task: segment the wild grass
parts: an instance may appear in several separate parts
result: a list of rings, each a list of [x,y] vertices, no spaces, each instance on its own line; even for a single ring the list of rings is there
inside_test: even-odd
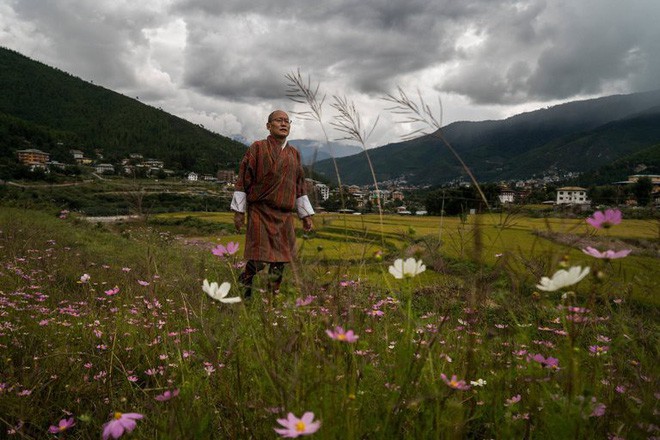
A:
[[[2,208],[0,218],[0,436],[40,439],[62,418],[74,417],[76,426],[58,435],[76,439],[99,438],[104,423],[117,411],[145,414],[130,437],[136,439],[275,438],[276,419],[311,410],[322,424],[313,437],[325,439],[458,438],[650,438],[657,435],[658,303],[620,287],[617,273],[630,270],[629,282],[635,284],[651,269],[633,271],[647,256],[634,256],[606,263],[531,233],[543,220],[518,218],[503,226],[493,215],[466,221],[445,218],[441,235],[436,220],[385,216],[383,222],[389,248],[367,234],[380,231],[380,219],[346,217],[340,228],[323,238],[336,217],[317,218],[318,235],[299,238],[302,263],[288,269],[282,293],[274,298],[260,290],[251,302],[235,304],[214,302],[200,290],[203,279],[233,282],[231,296],[241,294],[234,284],[242,262],[237,255],[219,258],[210,253],[211,241],[226,243],[240,238],[229,234],[193,237],[196,247],[155,225],[136,223],[116,227],[88,224],[74,218],[61,219],[44,212]],[[552,293],[537,290],[538,275],[551,276],[558,267],[591,265],[592,274],[577,284]],[[399,280],[387,273],[393,259],[410,255],[423,259],[429,268],[417,276]],[[608,231],[613,236],[645,236],[647,228],[636,220],[626,220]],[[332,339],[325,332],[337,326],[353,330],[360,338],[353,344]],[[582,234],[583,220],[552,223],[554,232]],[[170,389],[181,393],[167,402],[154,399]],[[204,221],[229,222],[228,214],[204,217]],[[351,234],[340,235],[345,220]],[[482,255],[479,265],[471,258]]]

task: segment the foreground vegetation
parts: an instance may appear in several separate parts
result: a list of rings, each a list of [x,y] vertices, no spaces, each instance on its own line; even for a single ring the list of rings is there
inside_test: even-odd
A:
[[[300,237],[301,263],[288,270],[282,294],[274,297],[262,290],[252,301],[233,304],[214,301],[202,291],[203,280],[232,283],[230,298],[241,294],[235,283],[242,264],[238,254],[219,257],[210,253],[214,244],[241,240],[228,228],[229,214],[157,218],[152,222],[107,226],[41,212],[3,208],[0,215],[0,433],[25,438],[45,438],[51,425],[67,438],[100,438],[105,423],[128,413],[142,414],[130,438],[274,438],[288,412],[300,417],[309,410],[321,424],[313,436],[326,439],[453,438],[657,438],[657,308],[653,280],[657,278],[657,222],[627,219],[607,231],[590,229],[583,219],[555,221],[502,215],[457,219],[385,217],[382,226],[377,216],[316,216],[317,233]],[[549,292],[536,287],[542,276],[550,277],[559,269],[577,266],[592,268],[585,279]],[[635,247],[630,256],[615,260],[598,260],[580,251],[583,245]],[[396,258],[410,257],[423,260],[428,270],[397,279],[388,270]],[[213,224],[220,227],[183,238],[199,226]]]

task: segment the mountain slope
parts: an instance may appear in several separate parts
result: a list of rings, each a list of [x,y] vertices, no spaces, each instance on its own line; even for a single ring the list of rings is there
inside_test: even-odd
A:
[[[164,160],[166,167],[186,170],[193,169],[202,172],[215,172],[219,167],[236,166],[245,150],[245,145],[209,131],[204,128],[112,91],[89,83],[4,48],[0,48],[0,88],[4,91],[0,96],[0,113],[5,115],[0,121],[4,126],[0,128],[0,132],[11,130],[6,123],[10,118],[13,122],[15,131],[16,121],[24,121],[26,126],[37,126],[49,133],[50,141],[27,130],[22,145],[0,144],[0,155],[7,156],[13,154],[13,150],[27,147],[56,149],[57,142],[64,143],[59,148],[58,155],[70,148],[80,149],[93,158],[95,150],[102,149],[105,160],[118,159],[130,153],[140,153],[145,156]]]
[[[479,179],[485,181],[530,177],[558,166],[567,171],[583,171],[634,152],[660,141],[655,125],[657,117],[654,107],[660,105],[660,91],[627,95],[620,95],[570,103],[518,115],[500,121],[456,122],[443,128],[444,135]],[[457,161],[437,138],[429,135],[409,141],[397,143],[370,150],[370,155],[379,181],[401,177],[414,184],[440,184],[465,175]],[[352,156],[337,160],[343,182],[365,184],[372,182],[364,157]],[[317,164],[317,170],[331,179],[334,173],[332,165],[325,161]],[[594,160],[594,149],[600,150],[602,160]]]

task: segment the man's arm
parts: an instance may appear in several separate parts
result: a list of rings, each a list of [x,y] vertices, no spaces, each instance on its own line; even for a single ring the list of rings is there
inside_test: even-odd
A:
[[[299,218],[301,218],[303,223],[303,228],[307,233],[313,229],[313,224],[312,217],[315,213],[310,201],[307,195],[300,196],[296,200],[296,206]]]

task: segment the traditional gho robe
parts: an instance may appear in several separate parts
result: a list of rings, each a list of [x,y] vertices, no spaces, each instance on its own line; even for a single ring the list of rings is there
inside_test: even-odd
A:
[[[315,214],[306,194],[304,174],[299,152],[288,143],[284,145],[271,135],[266,140],[256,141],[248,149],[240,165],[238,178],[231,206],[232,211],[247,212],[247,228],[244,259],[266,262],[290,262],[295,256],[295,237],[294,212],[301,218]]]

